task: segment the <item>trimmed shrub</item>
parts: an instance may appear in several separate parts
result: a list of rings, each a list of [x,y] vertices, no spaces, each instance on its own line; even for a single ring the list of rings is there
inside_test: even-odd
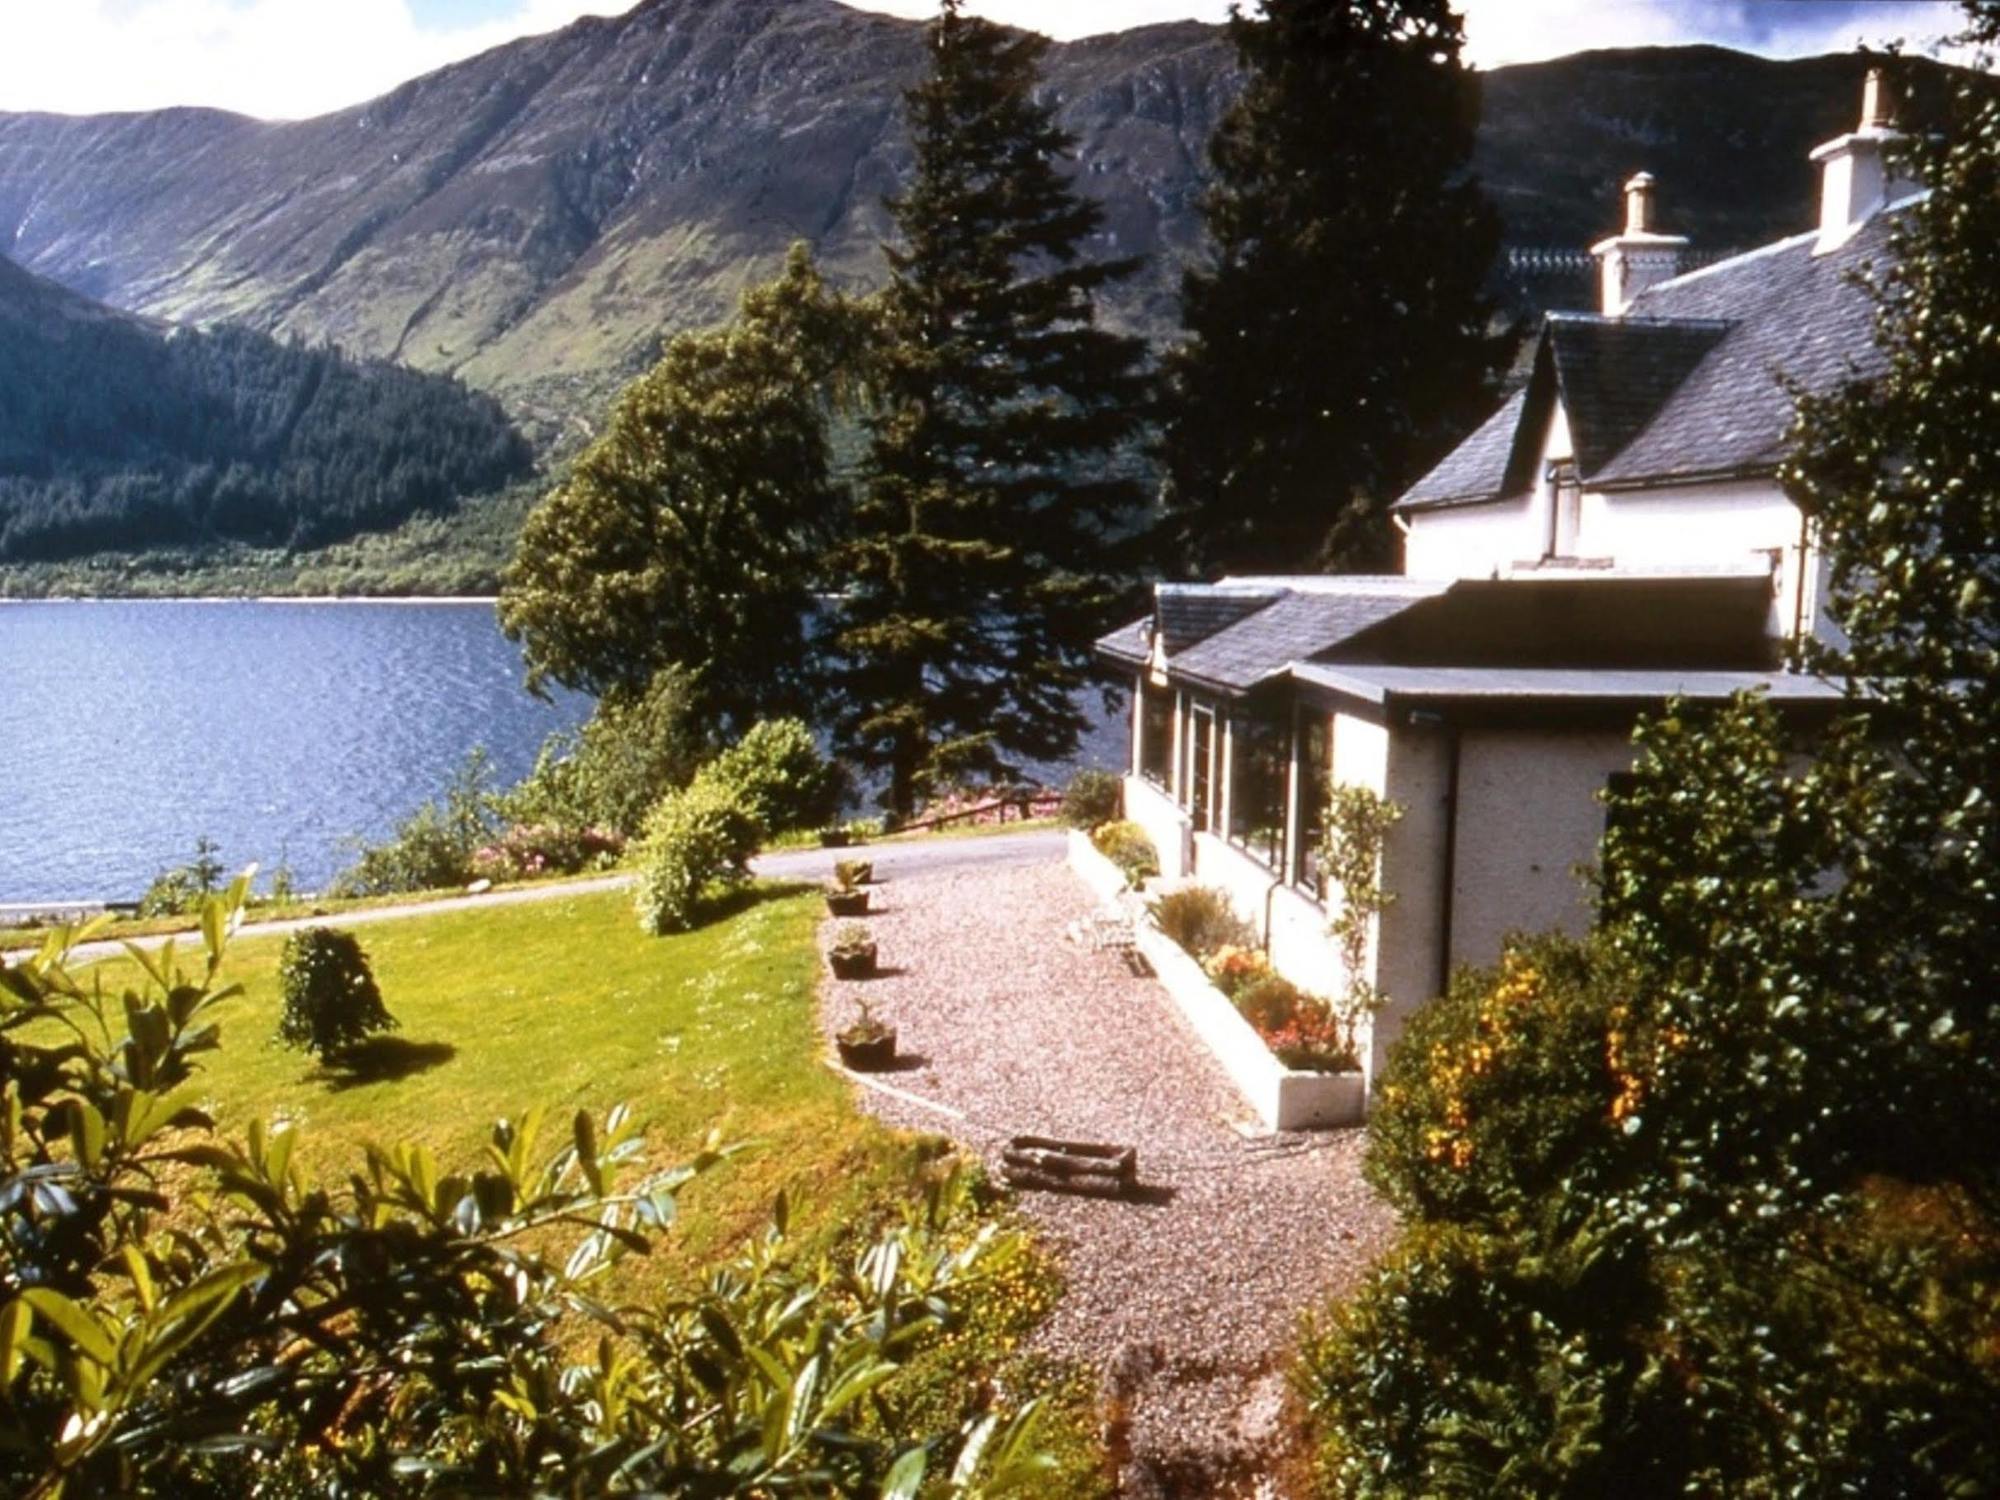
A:
[[[361,946],[351,932],[311,926],[292,935],[285,944],[279,966],[282,1008],[277,1036],[283,1044],[329,1062],[371,1035],[396,1028],[398,1024],[386,1008]]]
[[[735,885],[747,878],[747,863],[762,838],[762,825],[730,788],[700,777],[685,790],[667,794],[650,816],[642,849],[635,903],[643,930],[656,935],[685,931],[696,925],[702,904],[715,888]]]
[[[1083,769],[1074,775],[1064,790],[1061,819],[1068,826],[1088,830],[1119,819],[1122,809],[1122,779],[1115,773],[1100,769]]]
[[[822,754],[810,728],[796,718],[761,722],[702,769],[695,780],[727,788],[768,834],[823,827],[834,814],[842,798],[844,779],[840,768]]]
[[[1106,823],[1091,834],[1092,844],[1123,872],[1130,887],[1138,890],[1146,879],[1158,875],[1160,870],[1156,848],[1142,827],[1132,821]]]
[[[1292,1023],[1303,1006],[1311,999],[1289,980],[1274,972],[1267,972],[1263,976],[1244,986],[1234,998],[1235,1007],[1261,1034],[1275,1031]]]
[[[1216,887],[1190,886],[1164,894],[1150,903],[1148,909],[1162,933],[1199,960],[1204,960],[1227,946],[1250,947],[1256,942],[1255,930],[1234,909],[1225,893]]]

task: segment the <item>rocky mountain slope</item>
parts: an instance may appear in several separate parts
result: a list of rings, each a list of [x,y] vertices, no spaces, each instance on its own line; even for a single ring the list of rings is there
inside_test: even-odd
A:
[[[860,284],[879,276],[884,196],[904,164],[898,93],[921,67],[920,28],[825,0],[648,0],[629,13],[510,44],[414,81],[367,105],[308,121],[274,124],[202,109],[84,118],[0,114],[0,255],[118,307],[184,320],[233,320],[459,376],[498,395],[543,441],[584,431],[611,390],[647,359],[662,333],[724,314],[742,283],[770,271],[790,239],[807,238],[835,275]],[[1806,150],[1852,121],[1862,63],[1852,56],[1779,64],[1709,48],[1592,54],[1490,74],[1479,164],[1518,243],[1580,249],[1616,218],[1618,181],[1642,165],[1661,177],[1666,218],[1709,244],[1749,245],[1805,225],[1815,187]],[[1081,148],[1080,173],[1108,208],[1105,251],[1149,255],[1150,267],[1110,308],[1115,321],[1158,335],[1171,327],[1178,262],[1198,250],[1205,140],[1236,88],[1230,52],[1217,29],[1190,23],[1146,28],[1054,47],[1047,82]]]

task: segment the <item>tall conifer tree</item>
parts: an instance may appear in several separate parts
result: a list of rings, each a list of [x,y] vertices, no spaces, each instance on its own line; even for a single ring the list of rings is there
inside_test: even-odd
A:
[[[1492,336],[1482,286],[1499,241],[1498,220],[1468,171],[1479,107],[1477,79],[1461,62],[1462,24],[1446,0],[1262,0],[1257,16],[1234,13],[1228,27],[1246,77],[1245,90],[1210,142],[1216,179],[1205,206],[1213,260],[1183,277],[1184,342],[1169,360],[1169,415],[1164,443],[1169,527],[1183,565],[1199,570],[1294,570],[1316,561],[1344,569],[1384,567],[1395,556],[1384,507],[1469,426],[1510,341]]]
[[[1138,437],[1147,385],[1142,344],[1094,327],[1094,295],[1135,265],[1085,257],[1102,210],[1075,190],[1060,165],[1074,144],[1033,93],[1046,40],[962,15],[958,0],[946,0],[929,30],[930,75],[904,99],[916,161],[904,194],[889,203],[901,242],[887,248],[892,276],[881,297],[884,337],[867,465],[851,537],[835,561],[847,594],[838,644],[844,660],[843,749],[889,773],[888,806],[907,815],[924,785],[956,776],[1011,774],[1013,757],[1052,758],[1072,751],[1084,719],[1077,706],[1091,640],[1119,601],[1114,541],[1145,501],[1142,489],[1115,461]]]

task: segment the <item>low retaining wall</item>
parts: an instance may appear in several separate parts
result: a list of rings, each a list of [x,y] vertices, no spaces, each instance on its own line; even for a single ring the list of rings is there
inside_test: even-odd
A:
[[[1252,1026],[1208,978],[1196,961],[1160,930],[1134,901],[1136,943],[1174,1006],[1268,1128],[1287,1131],[1357,1124],[1365,1114],[1366,1082],[1361,1073],[1326,1074],[1289,1069],[1278,1061]],[[1079,832],[1070,832],[1069,864],[1099,901],[1112,902],[1129,895],[1122,873]]]
[[[1098,901],[1108,903],[1126,895],[1130,889],[1123,871],[1099,851],[1083,831],[1071,828],[1068,832],[1068,863]]]

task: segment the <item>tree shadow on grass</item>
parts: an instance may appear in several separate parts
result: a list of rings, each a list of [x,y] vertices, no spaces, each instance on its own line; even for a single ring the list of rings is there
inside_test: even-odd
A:
[[[760,881],[716,894],[701,904],[699,921],[702,926],[732,918],[766,903],[789,898],[816,889],[811,883],[795,881]]]
[[[322,1066],[315,1075],[332,1093],[375,1083],[398,1081],[443,1065],[456,1057],[457,1047],[447,1042],[419,1042],[389,1035],[369,1038],[348,1048]]]

